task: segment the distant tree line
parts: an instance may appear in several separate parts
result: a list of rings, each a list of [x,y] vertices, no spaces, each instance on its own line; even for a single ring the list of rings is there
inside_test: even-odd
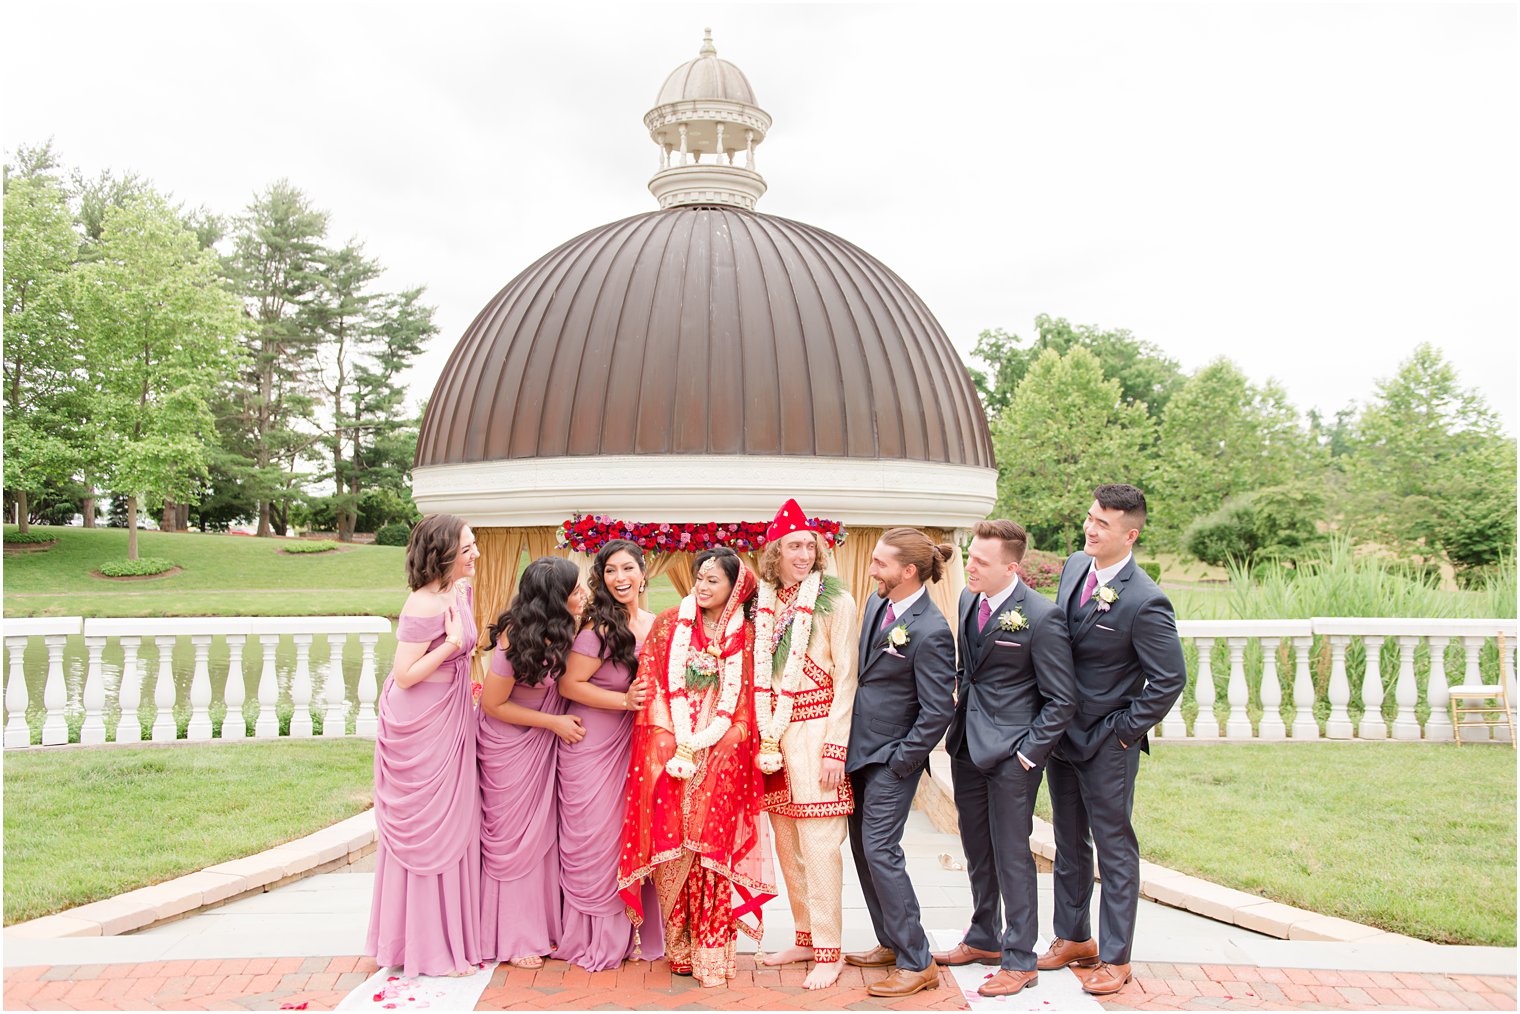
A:
[[[361,241],[328,242],[328,216],[287,180],[269,185],[238,215],[227,217],[178,204],[138,175],[65,173],[50,145],[20,149],[4,169],[4,484],[7,520],[59,522],[78,512],[93,527],[100,497],[111,496],[111,522],[129,527],[132,559],[139,513],[162,512],[163,527],[223,530],[235,523],[257,524],[257,535],[286,534],[293,523],[336,531],[340,539],[417,517],[408,486],[421,409],[408,403],[401,377],[437,329],[422,287],[386,292],[377,285],[384,267],[364,253]]]
[[[1228,358],[1217,359],[1188,376],[1154,344],[1121,330],[1105,330],[1041,315],[1032,340],[1001,330],[983,331],[973,353],[987,369],[971,371],[988,416],[999,466],[997,512],[1025,522],[1039,548],[1068,552],[1076,548],[1090,488],[1104,481],[1130,481],[1146,490],[1151,516],[1143,541],[1157,548],[1189,554],[1210,563],[1296,560],[1336,531],[1431,568],[1448,561],[1462,579],[1473,579],[1516,550],[1516,447],[1480,394],[1461,385],[1455,370],[1430,343],[1418,346],[1393,376],[1379,382],[1371,402],[1342,408],[1331,421],[1296,409],[1276,381],[1255,384]]]

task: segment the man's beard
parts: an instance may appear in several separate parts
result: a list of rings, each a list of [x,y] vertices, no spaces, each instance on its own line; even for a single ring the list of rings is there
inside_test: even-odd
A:
[[[879,587],[877,593],[878,597],[884,599],[889,598],[892,591],[901,584],[901,580],[889,583],[882,579],[878,578]]]

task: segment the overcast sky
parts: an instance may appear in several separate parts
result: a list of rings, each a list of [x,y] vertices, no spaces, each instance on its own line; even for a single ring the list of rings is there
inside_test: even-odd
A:
[[[442,331],[414,373],[413,393],[424,398],[473,315],[516,274],[560,242],[600,224],[655,208],[646,187],[658,155],[641,122],[667,73],[698,52],[704,27],[712,26],[719,55],[743,69],[775,125],[756,157],[770,188],[757,210],[818,225],[856,243],[894,269],[925,299],[963,356],[986,327],[1031,334],[1037,313],[1134,332],[1193,369],[1226,354],[1254,380],[1280,379],[1300,408],[1333,411],[1368,398],[1420,341],[1436,342],[1515,433],[1520,261],[1517,23],[1515,4],[1355,4],[647,5],[274,2],[51,2],[7,7],[1,140],[6,152],[52,138],[66,165],[138,171],[189,204],[235,213],[272,180],[287,176],[332,216],[332,240],[359,236],[388,269],[388,286],[426,284]]]

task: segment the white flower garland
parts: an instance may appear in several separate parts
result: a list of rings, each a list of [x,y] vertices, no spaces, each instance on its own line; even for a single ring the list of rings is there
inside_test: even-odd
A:
[[[777,587],[768,583],[760,583],[756,625],[755,672],[757,721],[762,743],[755,762],[761,771],[768,774],[780,770],[783,764],[778,742],[790,722],[795,696],[801,685],[804,661],[810,640],[814,611],[822,583],[822,576],[814,570],[801,584],[794,604],[791,637],[779,693],[772,693],[776,633]]]
[[[714,746],[731,726],[742,682],[743,651],[736,652],[726,660],[720,657],[722,644],[742,630],[744,619],[742,605],[726,613],[727,624],[721,635],[712,639],[706,651],[715,659],[721,675],[720,690],[716,710],[705,728],[698,733],[693,727],[694,720],[686,686],[686,673],[692,651],[692,630],[697,617],[695,595],[687,595],[680,603],[677,625],[672,638],[667,669],[667,687],[669,692],[673,730],[677,743],[676,754],[666,763],[666,770],[672,777],[685,780],[696,774],[694,752]]]

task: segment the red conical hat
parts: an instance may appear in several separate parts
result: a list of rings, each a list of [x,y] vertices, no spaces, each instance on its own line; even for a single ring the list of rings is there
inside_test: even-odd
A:
[[[797,531],[819,531],[814,524],[810,523],[795,499],[788,499],[778,512],[768,527],[766,533],[766,542],[773,542]]]

